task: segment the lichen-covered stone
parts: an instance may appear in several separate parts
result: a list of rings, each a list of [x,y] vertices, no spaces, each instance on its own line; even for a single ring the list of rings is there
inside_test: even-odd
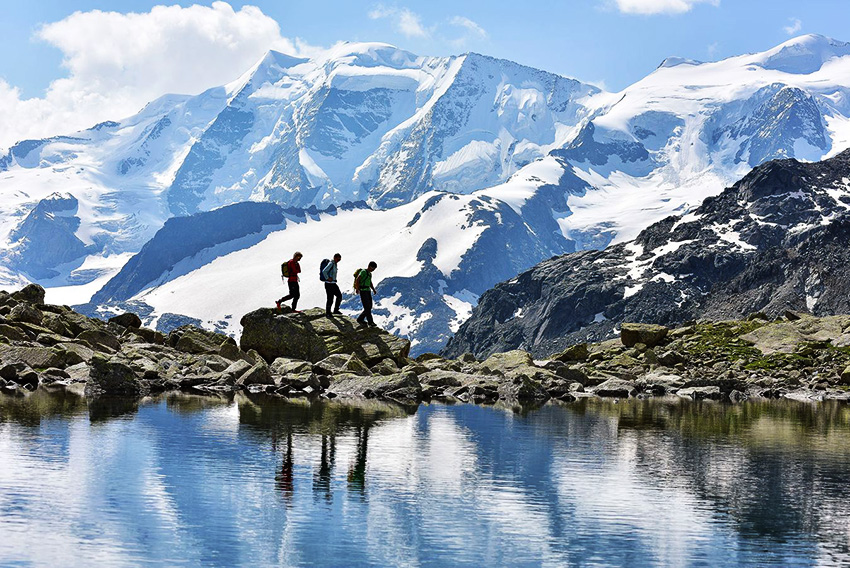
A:
[[[130,365],[125,362],[114,359],[110,359],[97,355],[92,359],[89,377],[85,389],[85,393],[87,397],[106,395],[138,396],[145,393],[147,389],[138,379]]]
[[[589,355],[589,351],[587,343],[579,343],[569,347],[557,355],[555,355],[552,359],[564,362],[568,362],[583,361],[587,359]]]
[[[20,303],[12,308],[7,318],[10,322],[23,322],[37,325],[41,325],[44,315],[42,311],[27,303]]]
[[[345,396],[362,396],[368,398],[388,397],[395,392],[403,398],[409,398],[418,399],[422,392],[420,383],[415,373],[409,372],[404,372],[388,376],[378,375],[364,376],[352,374],[331,375],[328,390],[336,395]]]
[[[117,337],[111,334],[101,330],[85,330],[76,337],[76,341],[84,343],[96,351],[103,351],[114,352],[120,350],[121,344]]]
[[[664,340],[669,332],[668,328],[664,326],[652,324],[634,323],[624,323],[621,325],[620,336],[622,344],[628,347],[632,347],[638,343],[642,343],[649,347],[654,347]]]

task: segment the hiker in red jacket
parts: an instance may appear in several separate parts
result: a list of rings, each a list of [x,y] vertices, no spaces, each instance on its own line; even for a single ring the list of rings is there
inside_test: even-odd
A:
[[[292,259],[282,264],[282,279],[287,282],[289,294],[276,301],[277,310],[281,311],[281,304],[288,300],[292,299],[292,310],[298,312],[296,308],[298,300],[300,297],[300,288],[299,283],[300,279],[298,275],[301,271],[299,262],[303,255],[299,252],[295,252]]]

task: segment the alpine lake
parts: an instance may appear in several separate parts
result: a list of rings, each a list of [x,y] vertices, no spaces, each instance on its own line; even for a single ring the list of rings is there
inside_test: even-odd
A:
[[[409,407],[379,401],[286,399],[241,394],[221,397],[168,393],[142,399],[86,399],[71,391],[39,389],[25,396],[0,396],[0,566],[713,566],[833,566],[850,564],[850,406],[839,402],[751,401],[735,405],[675,398],[592,400],[524,407],[430,404]]]

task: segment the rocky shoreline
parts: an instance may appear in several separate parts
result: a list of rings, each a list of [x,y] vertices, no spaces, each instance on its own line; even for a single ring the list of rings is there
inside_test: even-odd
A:
[[[118,396],[134,397],[171,390],[211,394],[246,392],[285,397],[351,397],[384,399],[407,403],[436,400],[476,403],[539,404],[551,399],[567,402],[589,397],[641,398],[672,395],[685,398],[738,402],[751,398],[787,398],[797,400],[850,400],[850,316],[817,317],[791,312],[770,322],[763,314],[752,314],[746,321],[694,321],[675,329],[646,324],[622,323],[619,338],[595,344],[577,344],[544,361],[535,361],[528,352],[517,350],[495,354],[482,361],[469,354],[450,360],[431,353],[409,359],[410,342],[376,328],[362,328],[346,316],[328,318],[319,308],[301,313],[279,313],[266,307],[244,315],[242,342],[192,326],[183,326],[166,335],[143,327],[135,313],[118,314],[107,322],[80,315],[67,306],[44,305],[44,290],[35,284],[13,293],[0,292],[0,393],[23,395],[40,387],[81,388],[87,397]]]

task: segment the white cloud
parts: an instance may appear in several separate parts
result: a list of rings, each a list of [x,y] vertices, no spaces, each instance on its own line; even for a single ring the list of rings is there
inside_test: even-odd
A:
[[[707,3],[717,7],[720,3],[720,0],[615,0],[616,8],[623,13],[648,15],[659,14],[675,14],[689,12],[696,4],[703,3]]]
[[[791,24],[783,27],[784,32],[789,35],[792,36],[796,34],[801,31],[802,27],[802,23],[800,19],[796,18],[788,18]]]
[[[708,55],[710,59],[715,59],[718,53],[719,47],[719,42],[713,42],[707,46],[706,50]]]
[[[466,17],[460,16],[455,16],[448,22],[453,25],[464,28],[469,34],[481,39],[486,39],[488,35],[485,29],[481,27],[478,23]]]
[[[380,5],[370,11],[368,15],[372,19],[382,19],[386,18],[393,21],[396,29],[405,36],[411,38],[426,38],[430,37],[430,33],[423,25],[419,15],[406,8],[387,7],[387,6]]]
[[[134,113],[151,100],[166,93],[196,94],[208,88],[230,82],[239,76],[271,49],[292,53],[303,53],[312,49],[299,41],[282,37],[278,23],[256,7],[245,6],[236,12],[227,2],[215,2],[210,6],[157,6],[145,13],[126,13],[95,11],[77,12],[60,21],[47,24],[37,31],[36,38],[60,49],[68,75],[52,82],[42,97],[22,100],[19,89],[0,80],[0,146],[7,146],[22,138],[35,138],[72,132],[108,119],[119,119]]]

